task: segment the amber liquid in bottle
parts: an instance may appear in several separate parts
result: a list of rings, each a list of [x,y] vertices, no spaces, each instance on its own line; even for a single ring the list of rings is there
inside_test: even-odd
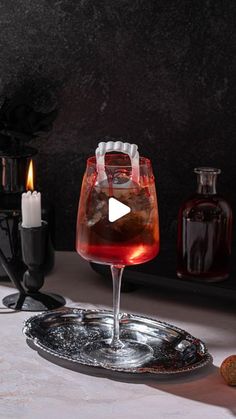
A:
[[[225,279],[229,276],[229,272],[231,249],[232,225],[232,211],[228,202],[216,193],[216,178],[220,171],[219,169],[209,168],[198,168],[193,170],[197,174],[198,180],[198,186],[197,193],[182,205],[179,211],[178,222],[177,266],[177,273],[178,277],[183,278],[202,279],[208,281],[220,281]]]

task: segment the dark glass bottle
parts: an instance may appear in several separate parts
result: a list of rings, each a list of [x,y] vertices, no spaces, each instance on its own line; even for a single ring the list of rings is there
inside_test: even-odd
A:
[[[229,270],[231,250],[232,232],[232,211],[228,202],[216,193],[216,183],[217,175],[221,173],[220,169],[206,167],[201,168],[195,168],[194,171],[197,175],[198,186],[196,194],[183,203],[179,211],[178,220],[177,266],[177,277],[184,278],[200,279],[211,282],[225,280],[229,275]]]

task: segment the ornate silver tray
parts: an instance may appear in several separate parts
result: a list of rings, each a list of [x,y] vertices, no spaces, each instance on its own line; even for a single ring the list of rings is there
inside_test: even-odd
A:
[[[81,355],[81,349],[84,344],[99,339],[109,339],[112,334],[113,316],[112,312],[105,310],[98,310],[74,308],[67,308],[65,307],[59,310],[45,312],[29,318],[24,324],[23,333],[33,345],[35,347],[57,359],[61,359],[82,365],[90,365],[128,373],[174,374],[193,371],[207,365],[212,361],[212,357],[208,352],[205,344],[185,331],[170,324],[153,319],[131,314],[122,313],[120,316],[120,334],[121,340],[132,340],[144,343],[148,343],[153,349],[153,357],[148,363],[136,368],[125,368],[107,367],[98,363],[90,364],[84,361]]]

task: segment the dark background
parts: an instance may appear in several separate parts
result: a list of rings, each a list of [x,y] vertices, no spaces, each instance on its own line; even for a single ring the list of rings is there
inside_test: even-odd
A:
[[[217,189],[230,199],[236,211],[235,112],[235,52],[236,38],[235,33],[236,9],[235,0],[172,1],[155,0],[0,0],[0,104],[21,88],[29,89],[32,105],[38,110],[47,112],[57,107],[59,111],[53,130],[47,138],[32,141],[31,145],[38,148],[37,167],[37,183],[45,198],[53,202],[56,209],[56,249],[74,249],[76,213],[81,182],[87,156],[93,154],[99,140],[123,138],[139,145],[140,154],[151,157],[157,182],[160,213],[162,248],[168,247],[175,242],[176,217],[180,203],[194,191],[196,182],[192,171],[195,166],[212,165],[222,168]]]

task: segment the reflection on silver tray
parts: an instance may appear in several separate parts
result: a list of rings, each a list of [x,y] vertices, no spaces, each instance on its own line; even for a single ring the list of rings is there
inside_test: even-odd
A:
[[[148,344],[153,350],[153,357],[148,363],[136,368],[125,368],[107,367],[98,363],[94,362],[93,366],[106,368],[111,370],[134,373],[171,374],[192,371],[208,364],[212,359],[204,343],[183,330],[167,323],[152,319],[136,315],[124,313],[120,315],[120,334],[121,340],[130,340]],[[25,322],[23,332],[28,339],[32,341],[36,347],[46,352],[54,357],[66,360],[75,363],[85,365],[93,365],[84,361],[81,352],[81,348],[86,344],[95,340],[108,339],[112,337],[113,316],[112,312],[105,310],[97,310],[73,308],[65,308],[58,310],[46,312],[32,317]]]

